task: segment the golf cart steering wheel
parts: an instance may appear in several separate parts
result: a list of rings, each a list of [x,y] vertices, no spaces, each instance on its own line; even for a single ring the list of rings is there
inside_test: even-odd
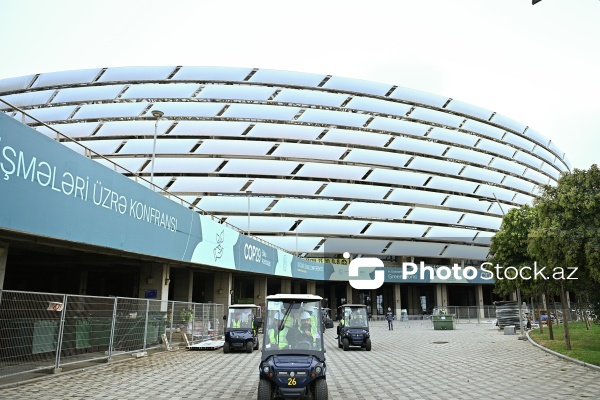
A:
[[[302,340],[298,342],[292,347],[295,349],[305,350],[309,350],[312,349],[313,346],[311,342],[307,340]]]

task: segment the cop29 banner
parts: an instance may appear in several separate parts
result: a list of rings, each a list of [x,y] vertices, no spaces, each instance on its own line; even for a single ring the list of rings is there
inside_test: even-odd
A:
[[[245,271],[255,272],[274,275],[278,260],[278,254],[277,249],[274,248],[244,235],[239,235],[237,242],[234,245],[234,253],[235,265],[242,266]]]

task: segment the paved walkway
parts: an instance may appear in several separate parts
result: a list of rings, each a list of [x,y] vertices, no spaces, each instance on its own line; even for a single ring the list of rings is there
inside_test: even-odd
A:
[[[334,329],[326,330],[329,398],[336,399],[549,399],[600,398],[600,372],[553,356],[514,336],[507,336],[489,324],[458,324],[455,331],[434,331],[430,323],[402,323],[395,321],[395,331],[388,330],[386,322],[372,322],[372,352],[356,348],[346,352],[337,348]],[[156,399],[256,399],[260,352],[225,354],[221,351],[193,351],[181,350],[118,363],[101,364],[92,368],[49,376],[43,379],[17,386],[0,388],[0,398],[13,400],[22,399],[53,398],[118,400],[151,398]]]

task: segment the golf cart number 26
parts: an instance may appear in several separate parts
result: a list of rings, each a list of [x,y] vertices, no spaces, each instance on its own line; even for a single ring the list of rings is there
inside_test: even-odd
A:
[[[288,386],[294,386],[298,383],[296,383],[296,379],[294,378],[288,378]]]

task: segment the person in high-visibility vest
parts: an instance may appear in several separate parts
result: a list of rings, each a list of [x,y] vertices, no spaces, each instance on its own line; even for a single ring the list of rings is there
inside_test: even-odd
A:
[[[256,334],[257,333],[255,328],[254,325],[254,315],[251,313],[249,313],[244,321],[243,319],[242,322],[241,326],[244,328],[249,328],[252,330],[253,334]]]
[[[280,349],[287,348],[288,344],[287,336],[289,332],[289,328],[286,323],[283,327],[283,329],[280,329],[281,325],[281,312],[276,312],[273,318],[275,326],[274,328],[270,329],[269,334],[269,339],[271,346],[276,346]]]
[[[316,327],[317,325],[318,327],[318,316],[319,308],[317,307],[313,307],[312,314],[310,315],[311,319],[312,326]]]
[[[312,322],[311,315],[305,311],[300,314],[300,325],[298,326],[296,334],[294,335],[294,339],[295,343],[303,343],[308,342],[311,344],[311,348],[315,348],[315,346],[319,344],[317,339],[320,339],[317,328]]]
[[[191,322],[193,319],[193,313],[192,309],[187,308],[183,308],[180,314],[181,318],[183,322]]]
[[[345,325],[345,319],[344,315],[342,315],[340,321],[339,319],[339,323],[337,327],[337,335],[335,339],[338,339],[341,332],[341,330]]]
[[[192,330],[194,315],[193,310],[190,308],[183,308],[180,314],[182,322],[186,325],[187,330],[190,331]]]
[[[238,311],[234,314],[234,318],[231,322],[231,327],[234,328],[241,328],[242,321],[241,319],[241,315]]]

